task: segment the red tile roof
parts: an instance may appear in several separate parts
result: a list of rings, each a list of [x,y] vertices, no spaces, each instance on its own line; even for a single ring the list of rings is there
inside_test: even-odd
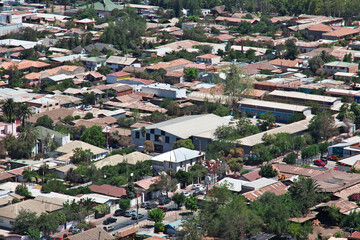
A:
[[[339,37],[344,37],[350,35],[357,34],[359,33],[359,29],[355,29],[346,27],[345,27],[341,28],[341,29],[326,33],[323,34],[323,38],[325,36],[332,36],[337,37],[341,38]]]
[[[150,184],[151,185],[160,179],[160,176],[158,176],[154,177],[145,179],[135,182],[136,185],[146,190],[148,190],[150,188]]]
[[[93,191],[93,192],[101,194],[115,197],[119,197],[119,198],[126,195],[126,190],[123,188],[113,186],[106,184],[102,184],[104,185],[92,185],[88,187]]]
[[[329,26],[321,23],[319,24],[312,25],[308,27],[307,26],[307,30],[314,31],[326,32],[330,32],[332,29],[333,28]]]
[[[258,198],[266,192],[271,192],[277,195],[281,195],[286,193],[287,191],[287,186],[281,182],[276,182],[276,183],[266,186],[262,188],[245,193],[242,195],[245,197],[249,200],[252,201],[256,200]]]
[[[197,56],[197,58],[210,59],[219,57],[217,55],[209,54],[205,54],[203,55]]]
[[[259,171],[252,171],[254,172],[247,173],[241,176],[244,178],[248,180],[249,181],[253,181],[262,177],[259,175]]]
[[[112,76],[121,77],[126,76],[130,76],[131,74],[127,72],[123,71],[119,71],[121,72],[117,72],[109,74],[108,75]]]
[[[349,237],[349,239],[355,239],[353,240],[357,239],[360,239],[360,231],[356,231],[352,233]]]

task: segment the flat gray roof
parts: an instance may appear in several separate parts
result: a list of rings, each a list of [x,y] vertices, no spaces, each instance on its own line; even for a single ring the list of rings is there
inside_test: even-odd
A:
[[[278,109],[292,111],[299,112],[303,112],[312,108],[305,106],[290,104],[282,103],[267,101],[253,99],[249,99],[245,98],[237,102],[240,104],[240,107],[242,103],[243,104],[249,105],[262,107],[274,109]]]
[[[296,99],[302,99],[310,101],[314,101],[323,102],[333,103],[336,101],[340,100],[339,98],[326,96],[320,95],[310,94],[299,92],[293,91],[289,91],[275,90],[268,94],[271,96],[280,97],[286,97]]]

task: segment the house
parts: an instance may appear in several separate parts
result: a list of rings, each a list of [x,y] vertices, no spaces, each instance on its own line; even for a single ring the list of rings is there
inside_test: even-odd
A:
[[[313,177],[311,178],[316,181],[319,186],[320,189],[324,192],[335,194],[350,188],[351,187],[355,187],[358,189],[360,185],[360,177],[358,174],[354,173],[350,173],[342,171],[331,169],[332,170],[325,171],[324,170],[322,174],[320,174]],[[349,195],[351,194],[350,192]]]
[[[276,121],[283,122],[288,122],[290,118],[294,115],[298,113],[304,114],[305,117],[311,115],[311,108],[306,106],[297,105],[282,103],[267,101],[254,99],[244,98],[238,102],[239,106],[239,112],[244,112],[250,117],[260,117],[260,115],[264,113],[268,113],[275,116]]]
[[[290,91],[275,90],[268,94],[273,100],[278,100],[284,102],[294,103],[295,104],[306,105],[309,103],[314,103],[318,104],[321,108],[325,109],[330,110],[335,107],[336,107],[342,103],[340,98],[331,97],[327,96],[313,94],[309,94],[300,92]]]
[[[151,158],[152,162],[152,166],[155,171],[159,172],[163,171],[167,172],[168,169],[171,169],[176,172],[179,170],[181,170],[189,172],[191,167],[197,162],[201,160],[201,159],[204,155],[204,153],[199,151],[189,149],[181,147],[182,148],[175,149],[156,156]]]
[[[332,31],[331,31],[327,33],[323,33],[322,36],[323,39],[334,40],[339,40],[344,38],[351,37],[359,35],[359,29],[352,28],[346,27],[342,27],[342,28]]]
[[[324,33],[328,33],[328,32],[332,31],[332,27],[329,26],[321,23],[317,24],[315,24],[310,26],[305,29],[305,33],[306,37],[313,40],[317,40],[321,38]]]
[[[134,182],[135,186],[142,192],[143,192],[142,197],[142,202],[156,198],[161,194],[159,191],[150,191],[151,185],[154,184],[162,178],[159,176],[154,176],[156,177],[151,177],[147,178]]]
[[[106,75],[106,81],[108,84],[112,84],[117,82],[121,80],[128,79],[130,79],[131,75],[131,74],[124,71],[119,71],[121,72],[116,72],[109,74]]]
[[[323,67],[324,71],[328,74],[331,75],[337,72],[343,72],[352,73],[356,73],[358,70],[358,64],[356,63],[352,63],[337,61],[332,61],[334,62],[325,63]]]
[[[98,227],[94,228],[92,228],[83,232],[67,237],[68,240],[83,240],[87,239],[88,240],[92,239],[101,240],[109,240],[114,239],[116,238],[102,228]]]
[[[221,57],[216,55],[210,54],[203,54],[205,55],[201,55],[196,57],[196,61],[198,64],[203,63],[207,64],[212,65],[220,63]]]
[[[116,72],[121,71],[124,67],[129,66],[133,66],[137,61],[137,59],[135,58],[124,57],[118,56],[110,56],[106,61],[106,65],[113,71],[111,72]]]
[[[17,134],[17,124],[15,123],[7,123],[1,122],[0,125],[0,138],[4,137],[9,134],[12,135],[16,136]]]
[[[67,164],[69,165],[66,165],[55,168],[55,173],[57,177],[57,178],[64,179],[65,179],[67,174],[70,169],[76,170],[77,168],[77,166],[72,164]]]
[[[168,71],[174,71],[183,69],[187,64],[191,63],[191,62],[185,59],[178,59],[168,62],[163,62],[157,63],[146,68],[149,73],[151,73],[155,71],[160,69],[164,69]]]
[[[338,170],[347,172],[351,170],[352,168],[357,170],[360,169],[360,155],[358,154],[353,156],[352,156],[339,160],[337,163]]]
[[[119,198],[126,196],[126,189],[119,187],[114,186],[106,184],[101,184],[103,185],[91,185],[90,184],[89,189],[95,193],[96,193],[108,196]]]
[[[158,97],[167,98],[179,99],[180,98],[186,98],[186,89],[182,88],[175,88],[170,85],[171,84],[157,83],[152,83],[154,84],[144,85],[146,86],[141,86],[140,91],[143,92],[153,94]]]
[[[73,154],[73,150],[77,149],[75,148],[80,148],[84,150],[90,150],[94,155],[92,160],[99,160],[104,158],[108,152],[106,149],[103,149],[92,145],[81,141],[76,140],[59,147],[54,151],[56,155],[60,156],[66,154]]]
[[[173,149],[173,143],[179,140],[182,140],[190,138],[197,150],[204,150],[209,142],[211,142],[214,137],[215,130],[220,126],[229,125],[230,121],[228,118],[224,118],[213,114],[204,114],[202,115],[198,115],[184,116],[151,125],[145,127],[145,131],[142,131],[140,128],[132,130],[132,140],[136,147],[142,146],[146,140],[150,140],[154,142],[155,151],[160,152],[166,152]]]
[[[92,82],[97,82],[105,80],[105,76],[104,76],[101,74],[97,72],[90,72],[86,74],[84,79],[85,79]]]
[[[280,68],[281,69],[287,70],[289,68],[293,68],[298,69],[303,67],[299,60],[293,60],[279,59],[276,59],[269,61],[269,63],[276,67]]]
[[[271,184],[261,188],[244,193],[243,196],[250,201],[253,201],[261,197],[264,193],[269,192],[273,193],[276,195],[281,195],[286,193],[287,191],[288,186],[287,186],[281,182],[278,182]]]
[[[227,12],[226,6],[224,5],[219,5],[221,6],[216,6],[212,8],[211,9],[211,13],[214,15],[221,15]]]
[[[360,231],[354,231],[348,238],[348,240],[360,240]]]
[[[40,98],[34,99],[26,102],[26,106],[27,105],[31,108],[33,113],[36,114],[53,110],[60,109],[60,105],[58,100],[54,99],[46,98],[47,97],[42,97]]]
[[[70,143],[70,134],[65,134],[46,128],[42,126],[38,126],[36,127],[35,127],[38,134],[37,138],[38,140],[35,147],[34,152],[35,154],[40,153],[51,151],[49,145],[53,142],[55,142],[57,146],[62,146],[66,144]]]
[[[7,229],[13,229],[13,224],[15,220],[18,215],[20,210],[27,210],[33,212],[35,212],[38,217],[43,213],[52,213],[63,209],[63,204],[66,201],[56,200],[52,199],[43,197],[39,199],[37,198],[23,201],[0,208],[0,226]]]
[[[54,121],[54,124],[58,123],[59,121],[69,115],[73,116],[75,111],[74,109],[64,108],[60,108],[58,109],[51,110],[47,111],[44,111],[40,113],[32,115],[28,120],[28,121],[32,123],[36,123],[37,119],[46,115]]]
[[[181,220],[177,220],[167,224],[164,226],[165,230],[166,233],[170,235],[176,235],[176,233],[182,229],[182,225],[184,220],[180,219]]]
[[[223,186],[224,185],[228,187],[230,191],[234,192],[235,193],[244,193],[260,189],[267,186],[277,183],[277,180],[272,179],[268,178],[262,178],[255,180],[251,182],[227,177],[225,177],[216,183],[215,185],[219,186]]]
[[[85,68],[86,68],[90,71],[95,71],[100,67],[105,65],[106,59],[98,57],[90,57],[86,58],[81,58],[82,63],[83,63]]]
[[[242,22],[247,22],[251,24],[258,22],[258,20],[252,19],[247,19],[232,17],[224,17],[220,16],[215,19],[215,20],[218,25],[220,23],[226,21],[228,22],[228,25],[235,26],[239,25]]]
[[[142,162],[148,160],[150,160],[152,157],[149,155],[140,152],[134,151],[136,152],[133,152],[123,156],[124,155],[117,154],[110,156],[94,163],[95,166],[100,169],[104,167],[105,166],[115,166],[120,163],[125,162],[129,164],[135,165],[138,162]]]

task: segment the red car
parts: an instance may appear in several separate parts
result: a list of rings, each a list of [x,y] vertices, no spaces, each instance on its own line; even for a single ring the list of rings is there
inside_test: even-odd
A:
[[[313,161],[314,165],[323,167],[326,166],[327,163],[325,161],[318,159],[319,160],[315,160],[314,163]]]
[[[162,210],[164,211],[162,212],[166,212],[168,208],[167,207],[159,206],[158,208]]]

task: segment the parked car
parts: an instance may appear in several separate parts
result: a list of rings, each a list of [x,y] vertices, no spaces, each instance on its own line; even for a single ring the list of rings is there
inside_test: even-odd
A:
[[[151,209],[157,208],[158,206],[158,204],[156,203],[148,203],[145,208],[146,209],[150,210]]]
[[[140,219],[144,217],[144,214],[140,213],[138,215],[135,213],[136,214],[132,214],[131,219],[133,220]]]
[[[338,157],[335,155],[331,155],[333,156],[329,156],[328,159],[334,161],[338,161]]]
[[[134,210],[126,210],[125,213],[125,217],[131,217],[132,212],[133,213],[136,213],[136,210],[132,209]]]
[[[190,197],[191,193],[190,192],[186,192],[184,193],[185,197]]]
[[[84,109],[84,111],[90,111],[92,108],[92,106],[88,105],[90,106],[85,106]]]
[[[171,199],[169,197],[165,196],[160,198],[159,199],[159,205],[163,205],[167,204],[171,202]]]
[[[313,162],[314,164],[314,165],[318,166],[322,166],[322,167],[326,166],[327,163],[325,161],[318,159]]]
[[[192,190],[195,190],[201,186],[200,184],[193,184],[192,186]]]
[[[167,207],[159,206],[158,208],[164,211],[165,212],[166,212],[168,208]]]
[[[104,226],[103,229],[108,232],[114,230],[114,226]]]
[[[203,191],[195,190],[192,195],[194,196],[203,195],[204,195],[204,192]]]
[[[141,208],[145,208],[147,205],[148,204],[150,203],[146,202],[142,202],[141,204]]]
[[[82,230],[74,226],[71,226],[69,230],[71,232],[74,234],[82,232]]]
[[[114,216],[124,216],[125,214],[125,210],[121,209],[119,209],[115,211]]]
[[[67,238],[71,236],[73,236],[73,234],[71,233],[65,233],[63,236],[63,238]]]
[[[107,219],[103,221],[103,225],[107,225],[113,223],[117,221],[117,219],[112,217],[108,217]]]

